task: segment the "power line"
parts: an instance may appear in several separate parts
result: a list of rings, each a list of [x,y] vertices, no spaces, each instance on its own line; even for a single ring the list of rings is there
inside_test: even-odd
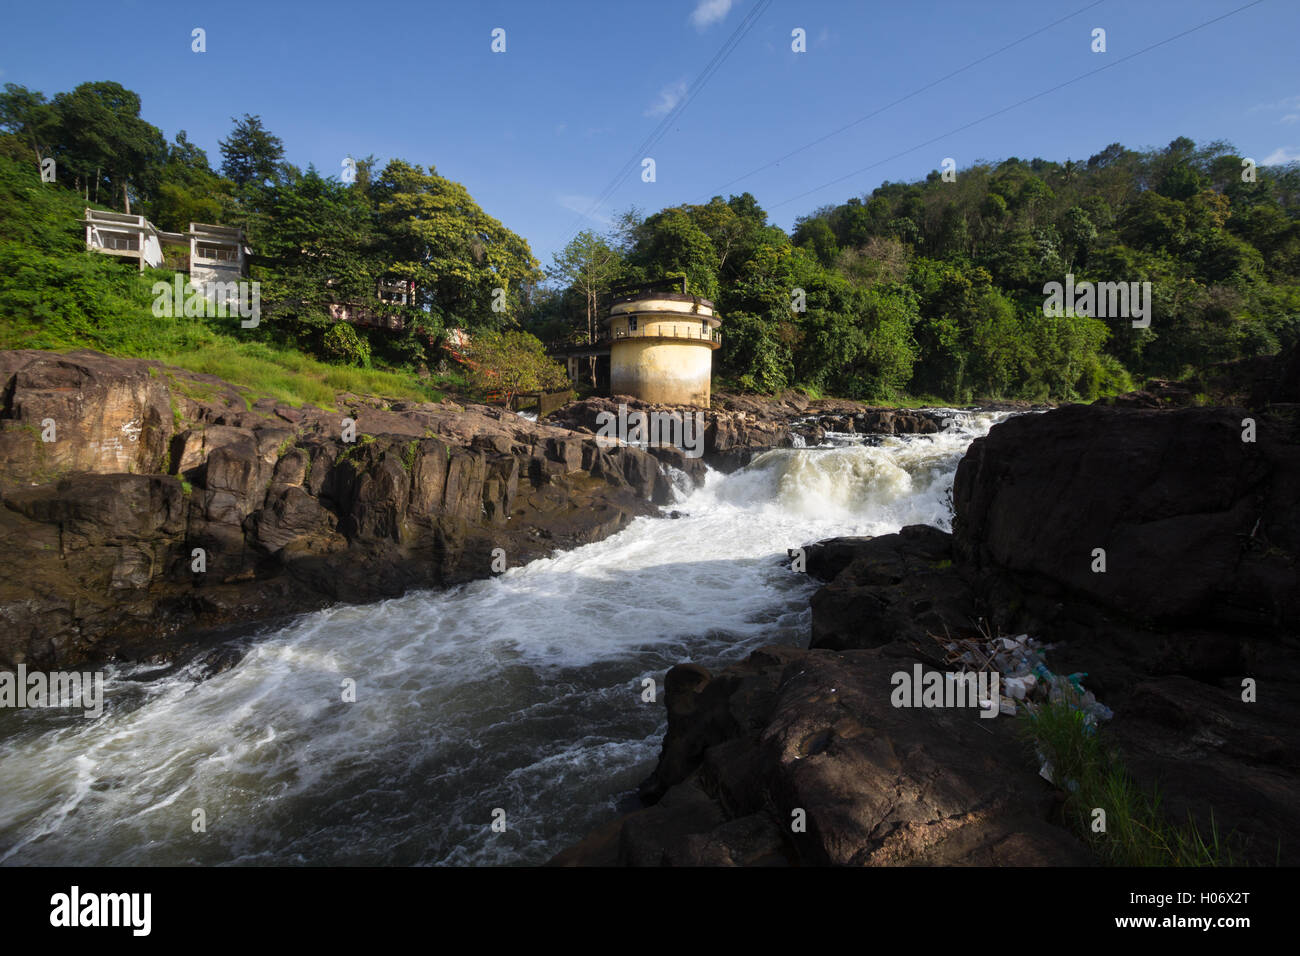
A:
[[[754,6],[688,88],[689,94],[677,103],[633,152],[588,210],[577,221],[585,220],[607,200],[652,147],[658,142],[730,54],[735,47],[770,4],[773,0],[763,0]]]
[[[1096,0],[1091,3],[1032,32],[929,83],[924,86],[787,153],[728,182],[711,192],[710,196],[719,195],[730,186],[776,165],[812,147],[820,144],[966,71],[1106,1]],[[709,197],[701,197],[702,201]]]
[[[773,209],[783,206],[925,147],[1085,79],[1209,26],[1259,4],[1265,0],[1253,0],[1251,2],[1120,58],[1094,70],[1079,75],[970,122],[871,164],[865,166],[769,207]]]
[[[578,227],[570,231],[566,245],[581,228],[580,224],[591,216],[617,189],[630,172],[662,138],[744,38],[774,0],[760,0],[750,10],[688,88],[688,92],[665,116],[635,150],[584,214],[575,221]]]

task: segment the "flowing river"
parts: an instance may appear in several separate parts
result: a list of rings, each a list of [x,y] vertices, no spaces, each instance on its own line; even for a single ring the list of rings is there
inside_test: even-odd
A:
[[[234,667],[214,675],[202,659],[163,668],[108,668],[105,712],[96,720],[68,710],[0,710],[0,865],[523,865],[541,863],[614,815],[655,764],[665,726],[663,704],[642,702],[644,678],[662,683],[666,670],[682,660],[715,666],[770,643],[806,644],[810,621],[808,599],[817,582],[789,570],[785,550],[836,535],[888,533],[918,522],[949,529],[951,480],[964,449],[1004,414],[948,412],[956,422],[940,435],[862,440],[833,435],[829,446],[768,452],[732,476],[710,472],[703,487],[680,494],[678,518],[640,518],[614,537],[446,592],[417,592],[375,605],[330,607],[244,641],[247,651]],[[355,702],[342,701],[347,679],[355,681]]]

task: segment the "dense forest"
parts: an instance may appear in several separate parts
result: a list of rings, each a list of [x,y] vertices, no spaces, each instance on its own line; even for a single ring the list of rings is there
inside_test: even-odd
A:
[[[1223,143],[1198,144],[1181,137],[1160,150],[1134,151],[1115,143],[1083,162],[1005,159],[910,183],[892,183],[798,219],[792,235],[776,226],[750,193],[643,214],[629,209],[609,233],[580,232],[543,271],[525,240],[480,208],[464,187],[427,166],[357,157],[347,181],[287,163],[284,145],[254,114],[234,119],[217,169],[181,130],[171,142],[140,116],[140,96],[113,82],[95,82],[52,97],[9,83],[0,97],[0,347],[91,348],[164,358],[217,374],[268,363],[304,375],[307,360],[381,375],[359,383],[392,394],[418,394],[441,362],[443,335],[455,327],[499,343],[508,332],[510,361],[535,361],[541,350],[524,332],[553,345],[595,337],[607,290],[617,282],[675,277],[716,304],[724,323],[714,374],[736,387],[768,392],[790,387],[867,400],[1013,398],[1083,400],[1128,389],[1145,377],[1182,377],[1222,360],[1278,351],[1300,337],[1300,167],[1254,168]],[[154,274],[139,275],[107,257],[86,254],[77,220],[84,205],[146,214],[160,229],[182,231],[193,221],[243,226],[255,251],[251,277],[262,282],[261,323],[248,331],[231,322],[161,323],[148,311]],[[1136,330],[1127,319],[1044,315],[1044,284],[1075,280],[1152,283],[1151,327]],[[357,329],[329,319],[332,301],[364,302],[406,318],[402,332]],[[381,278],[413,281],[416,301],[400,309],[375,298]],[[40,163],[54,158],[55,183],[40,182]]]
[[[578,282],[533,309],[546,334],[585,330],[584,302],[591,276],[638,278],[684,273],[692,290],[715,301],[724,319],[720,369],[744,387],[769,391],[797,384],[841,396],[880,399],[925,395],[957,402],[982,397],[1085,399],[1130,388],[1135,378],[1183,376],[1221,360],[1276,351],[1300,338],[1300,168],[1254,168],[1221,142],[1202,147],[1182,137],[1162,149],[1139,153],[1114,143],[1082,163],[1011,159],[960,170],[949,182],[936,170],[923,183],[885,183],[871,193],[798,219],[792,237],[772,225],[750,194],[663,210],[645,218],[629,214],[607,238],[585,233],[573,241],[558,275]],[[1129,320],[1044,315],[1044,284],[1075,281],[1152,282],[1151,327],[1135,330]],[[791,308],[794,289],[804,290],[805,311]]]

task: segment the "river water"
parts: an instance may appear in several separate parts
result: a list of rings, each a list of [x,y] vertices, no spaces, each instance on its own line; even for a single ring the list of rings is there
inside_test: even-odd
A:
[[[888,533],[917,522],[949,529],[952,476],[965,447],[1004,415],[948,412],[956,423],[941,435],[868,440],[831,436],[829,447],[770,451],[731,476],[714,473],[672,505],[684,518],[640,518],[614,537],[445,592],[418,592],[374,605],[332,607],[254,636],[237,665],[213,677],[201,660],[164,668],[108,669],[104,715],[94,721],[69,710],[0,710],[0,864],[71,865],[504,865],[539,864],[609,818],[654,766],[665,725],[662,701],[642,701],[646,677],[661,687],[666,669],[683,660],[715,666],[770,643],[807,644],[813,581],[789,570],[785,550],[835,535]],[[343,702],[345,680],[355,681],[355,702]]]

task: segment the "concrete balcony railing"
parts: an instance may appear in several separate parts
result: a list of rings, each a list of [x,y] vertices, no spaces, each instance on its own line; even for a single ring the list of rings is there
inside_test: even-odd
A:
[[[721,331],[715,330],[705,330],[695,326],[662,324],[658,324],[647,329],[628,330],[624,329],[617,329],[612,332],[606,331],[599,340],[602,344],[630,338],[637,338],[700,341],[715,349],[720,347],[722,339]]]

